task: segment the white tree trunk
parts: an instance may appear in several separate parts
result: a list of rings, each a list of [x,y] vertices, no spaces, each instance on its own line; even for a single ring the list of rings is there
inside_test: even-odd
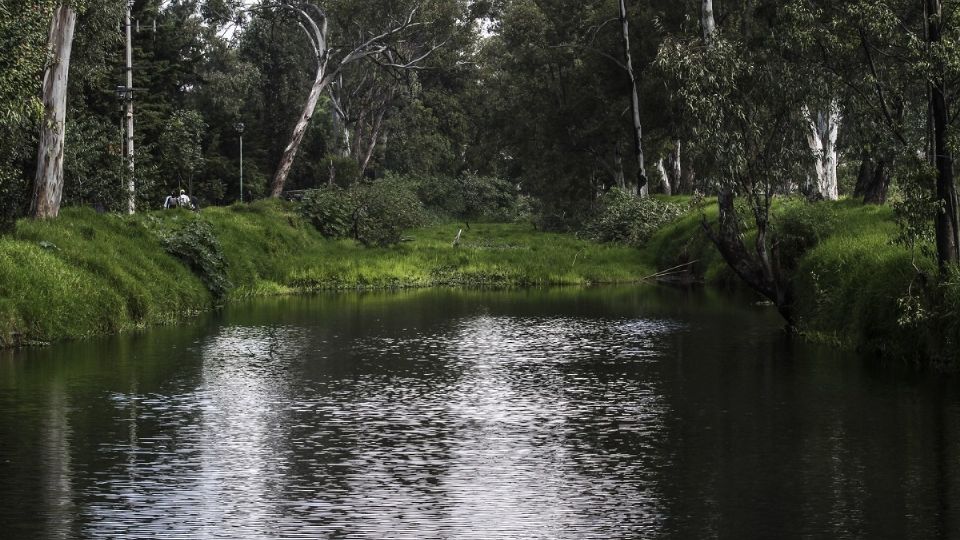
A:
[[[838,188],[837,169],[838,165],[837,140],[842,119],[837,101],[832,101],[826,110],[811,111],[808,107],[804,107],[804,117],[808,124],[807,140],[815,161],[815,174],[811,189],[811,195],[816,198],[827,200],[835,200],[839,199]]]
[[[660,174],[662,183],[662,190],[664,194],[669,196],[673,193],[672,189],[671,182],[667,168],[665,165],[665,160],[661,158],[657,164],[658,170]]]
[[[716,26],[713,8],[713,4],[712,0],[702,0],[701,11],[701,22],[704,41],[709,44],[712,42],[716,32]]]
[[[325,75],[325,70],[322,64],[317,70],[312,88],[300,117],[295,126],[289,142],[284,151],[279,165],[272,182],[271,196],[276,198],[282,195],[286,181],[301,143],[320,97],[330,80]]]
[[[678,194],[680,191],[680,187],[682,175],[681,152],[681,142],[679,139],[674,141],[674,146],[667,158],[667,178],[669,182],[670,194]]]
[[[65,123],[69,68],[77,13],[68,5],[62,5],[54,12],[49,33],[48,44],[53,56],[51,62],[45,69],[43,81],[43,99],[44,117],[41,126],[36,175],[30,215],[40,219],[57,217],[60,208],[64,182],[63,167],[65,140]]]

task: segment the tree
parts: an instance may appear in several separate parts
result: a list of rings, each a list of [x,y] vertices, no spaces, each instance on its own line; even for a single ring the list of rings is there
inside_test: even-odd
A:
[[[0,140],[5,141],[0,146],[0,230],[6,230],[12,226],[16,218],[26,210],[29,198],[26,177],[20,166],[20,162],[36,157],[25,155],[22,141],[29,140],[33,123],[42,116],[42,103],[38,98],[43,70],[47,57],[46,41],[49,35],[51,16],[56,3],[48,0],[6,0],[0,3],[0,46],[4,52],[16,51],[16,54],[0,54]]]
[[[409,7],[402,16],[389,18],[386,28],[364,34],[351,47],[347,47],[348,52],[335,58],[336,50],[329,47],[331,26],[329,14],[322,8],[312,3],[280,3],[277,8],[290,11],[297,19],[300,27],[308,37],[316,66],[313,82],[309,94],[280,160],[272,181],[271,196],[278,197],[282,194],[286,181],[303,138],[321,96],[345,67],[368,58],[376,58],[383,65],[396,68],[411,68],[416,66],[436,50],[440,45],[432,42],[428,39],[418,42],[411,56],[400,56],[396,41],[401,35],[410,38],[408,31],[425,26],[424,22],[416,20],[421,6]]]
[[[173,176],[177,178],[177,188],[185,185],[188,193],[192,198],[195,194],[194,185],[194,174],[200,170],[204,162],[203,150],[202,146],[203,136],[207,126],[199,112],[191,110],[178,110],[172,114],[160,137],[159,144],[164,160],[161,164],[162,169],[168,177]],[[168,184],[168,193],[172,186]]]
[[[639,95],[630,46],[630,40],[629,23],[625,0],[619,0],[619,15],[624,53],[624,63],[631,87],[631,107],[634,144],[633,150],[637,161],[637,168],[636,185],[631,187],[631,191],[636,191],[642,196],[646,196],[648,189],[643,150],[643,133],[641,119]]]
[[[48,41],[52,56],[44,72],[42,97],[44,112],[44,117],[42,122],[37,162],[37,169],[30,212],[34,217],[42,219],[56,217],[59,212],[64,182],[63,169],[67,96],[70,61],[77,15],[73,7],[68,4],[61,4],[54,12],[51,23]]]
[[[926,0],[925,19],[927,26],[927,42],[930,58],[929,95],[929,107],[933,128],[933,160],[936,171],[936,199],[940,207],[935,219],[935,227],[938,261],[943,272],[960,263],[960,214],[958,214],[958,197],[954,178],[952,148],[949,140],[951,119],[949,115],[946,63],[948,53],[943,44],[944,11],[941,0]]]
[[[771,226],[770,210],[774,196],[787,191],[793,180],[807,176],[805,170],[811,156],[803,141],[801,110],[809,92],[809,75],[779,54],[783,48],[776,40],[776,28],[768,34],[773,41],[737,39],[734,32],[721,34],[716,28],[706,1],[702,13],[702,38],[691,41],[667,40],[657,61],[661,70],[673,76],[674,85],[692,120],[696,122],[695,132],[703,143],[715,153],[712,171],[719,183],[718,220],[715,227],[704,220],[704,229],[732,270],[749,286],[774,303],[789,325],[794,323],[792,286],[783,267]],[[738,205],[741,200],[752,219],[754,239],[749,248]],[[775,13],[760,21],[751,22],[771,27],[776,24]]]
[[[837,140],[842,117],[840,111],[839,104],[834,100],[830,100],[826,106],[811,110],[806,104],[802,108],[802,114],[807,123],[807,140],[815,162],[815,171],[814,180],[809,188],[810,196],[815,199],[828,200],[835,200],[839,199],[837,171],[838,163]]]

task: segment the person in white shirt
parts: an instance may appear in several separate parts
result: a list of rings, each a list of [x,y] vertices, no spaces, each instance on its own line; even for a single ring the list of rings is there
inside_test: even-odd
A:
[[[185,192],[185,190],[181,189],[179,199],[179,206],[190,209],[192,209],[193,205],[191,199]]]

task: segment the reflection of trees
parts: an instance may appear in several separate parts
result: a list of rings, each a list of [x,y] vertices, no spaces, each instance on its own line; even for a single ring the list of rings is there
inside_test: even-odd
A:
[[[71,439],[72,435],[69,418],[69,400],[63,379],[58,378],[51,382],[49,389],[49,401],[46,405],[46,415],[40,427],[42,431],[41,445],[43,485],[43,508],[39,509],[44,517],[45,538],[54,539],[62,539],[71,538],[76,509],[73,504],[73,491],[71,479],[73,473],[71,463]]]
[[[685,363],[670,375],[668,396],[677,413],[669,428],[669,446],[676,454],[673,465],[665,472],[670,534],[676,537],[777,537],[782,535],[823,538],[935,538],[956,524],[950,512],[944,513],[942,501],[956,502],[957,473],[951,460],[939,460],[943,455],[957,456],[957,408],[937,402],[929,385],[905,382],[902,375],[870,371],[843,353],[769,339],[730,340],[721,332],[702,333],[684,343]]]

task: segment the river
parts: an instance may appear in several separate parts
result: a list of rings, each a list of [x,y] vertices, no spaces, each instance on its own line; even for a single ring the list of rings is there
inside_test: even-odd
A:
[[[889,366],[788,338],[773,310],[707,291],[636,287],[485,292],[435,290],[272,299],[236,305],[185,326],[0,354],[0,538],[106,538],[609,539],[662,538],[960,538],[960,386],[955,379]]]

